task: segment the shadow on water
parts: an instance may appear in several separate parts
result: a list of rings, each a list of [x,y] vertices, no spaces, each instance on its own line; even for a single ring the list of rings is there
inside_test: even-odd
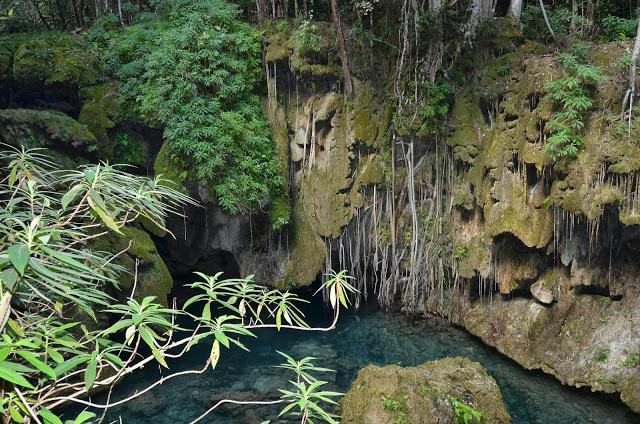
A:
[[[124,405],[110,410],[106,423],[121,420],[126,424],[167,424],[188,423],[220,399],[257,400],[277,399],[277,388],[286,388],[289,375],[273,366],[283,362],[276,349],[298,358],[313,356],[317,358],[317,365],[333,369],[335,373],[325,374],[324,379],[330,382],[328,389],[346,391],[356,377],[358,370],[371,363],[380,365],[391,364],[410,366],[449,356],[462,356],[480,362],[496,380],[502,391],[507,408],[515,423],[565,424],[578,423],[619,424],[640,422],[640,417],[634,414],[614,396],[606,396],[564,386],[553,378],[538,372],[527,371],[467,333],[436,319],[409,321],[405,316],[386,314],[367,307],[357,312],[345,313],[335,331],[319,333],[259,331],[256,339],[246,341],[250,353],[238,349],[224,350],[217,368],[200,375],[181,377],[170,381]],[[297,422],[277,419],[279,408],[261,407],[228,406],[217,410],[201,422],[226,424],[237,423],[257,424],[269,419],[274,423]],[[115,389],[115,401],[155,381],[160,373],[157,367],[149,367],[129,377]],[[172,372],[202,367],[209,353],[210,343],[203,343],[194,348],[184,357],[170,364]],[[307,313],[310,323],[319,324],[330,321],[330,312],[316,302]]]

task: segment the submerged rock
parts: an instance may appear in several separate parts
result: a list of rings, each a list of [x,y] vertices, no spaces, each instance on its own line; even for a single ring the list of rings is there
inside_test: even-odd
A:
[[[342,413],[342,423],[347,424],[385,424],[400,423],[411,424],[450,423],[461,422],[459,418],[464,412],[475,418],[467,422],[510,423],[510,417],[504,406],[500,390],[494,379],[477,363],[465,358],[456,357],[427,362],[416,367],[400,367],[396,365],[381,367],[370,365],[362,369],[341,403]]]

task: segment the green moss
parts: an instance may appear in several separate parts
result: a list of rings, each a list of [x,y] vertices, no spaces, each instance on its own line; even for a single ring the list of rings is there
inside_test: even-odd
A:
[[[3,34],[0,38],[0,80],[12,79],[13,75],[13,66],[14,56],[17,49],[21,42],[25,40],[30,35],[24,34],[13,34],[7,35]]]
[[[607,361],[609,357],[610,351],[608,348],[604,348],[600,350],[594,355],[593,360],[598,363],[603,363]]]
[[[41,33],[25,38],[15,52],[13,63],[13,77],[18,80],[25,81],[38,81],[48,84],[64,82],[73,83],[82,86],[95,84],[100,76],[101,65],[98,56],[82,36],[77,36],[61,33],[51,32],[47,33]]]
[[[325,259],[325,246],[321,238],[318,236],[305,217],[301,208],[295,208],[294,213],[293,230],[294,236],[283,280],[278,283],[278,287],[284,288],[290,285],[297,286],[311,284],[322,269]]]
[[[86,126],[96,136],[98,153],[101,159],[108,160],[113,160],[114,156],[114,147],[115,143],[111,140],[108,133],[116,124],[119,113],[118,93],[116,84],[108,83],[82,89],[81,94],[83,102],[78,121]]]
[[[159,175],[175,184],[174,188],[186,194],[188,193],[185,183],[187,182],[189,175],[188,166],[184,159],[180,157],[177,153],[172,152],[171,148],[168,143],[164,143],[159,151],[155,161],[154,168],[155,174]]]
[[[84,158],[92,157],[96,149],[96,139],[88,129],[70,117],[60,112],[23,109],[6,109],[0,111],[0,140],[5,143],[16,146],[23,146],[27,148],[48,148],[53,157],[62,165],[74,167],[82,162]]]
[[[171,290],[173,284],[173,280],[164,262],[159,255],[153,241],[147,232],[135,227],[125,227],[122,235],[113,234],[95,239],[94,249],[114,253],[125,252],[117,257],[116,262],[127,271],[120,275],[118,279],[121,290],[127,295],[132,288],[135,280],[136,262],[138,262],[137,269],[138,274],[136,284],[135,296],[139,299],[149,296],[155,296],[160,303],[167,305],[167,297]]]
[[[373,90],[367,85],[357,82],[356,85],[356,97],[353,106],[351,127],[352,125],[352,133],[356,141],[360,142],[366,145],[373,146],[377,138],[380,121],[375,106],[373,94]]]
[[[272,207],[270,211],[270,219],[272,224],[272,228],[275,230],[282,228],[290,222],[291,214],[291,207],[290,200],[288,196],[281,196],[274,199]]]

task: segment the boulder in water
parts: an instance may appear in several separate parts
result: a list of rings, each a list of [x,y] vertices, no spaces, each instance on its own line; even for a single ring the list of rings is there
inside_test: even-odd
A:
[[[427,362],[415,367],[402,367],[395,365],[381,367],[369,365],[360,371],[356,379],[342,401],[341,406],[343,424],[392,424],[396,423],[413,424],[472,422],[509,423],[511,418],[505,409],[500,390],[495,381],[480,364],[465,358],[456,357]],[[466,422],[464,416],[469,417]]]

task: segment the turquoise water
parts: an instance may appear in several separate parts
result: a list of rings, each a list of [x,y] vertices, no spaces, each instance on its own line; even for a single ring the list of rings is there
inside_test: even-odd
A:
[[[181,377],[167,382],[148,393],[123,406],[110,411],[107,422],[119,420],[126,424],[170,424],[186,423],[202,413],[216,401],[223,398],[254,400],[277,399],[277,388],[285,388],[289,376],[272,366],[282,362],[275,350],[283,351],[295,357],[316,356],[318,365],[336,370],[324,378],[331,382],[331,388],[345,392],[360,369],[368,364],[396,364],[408,366],[448,356],[464,356],[481,363],[498,382],[509,411],[515,423],[563,424],[574,423],[622,424],[640,422],[640,417],[631,412],[615,398],[602,396],[564,386],[549,376],[527,371],[483,344],[463,331],[435,320],[408,321],[404,316],[384,314],[376,311],[362,311],[342,317],[338,329],[332,332],[318,333],[284,332],[277,336],[271,331],[261,331],[258,338],[250,343],[251,353],[238,350],[224,351],[216,371],[209,370],[203,375]],[[278,408],[233,406],[218,410],[200,422],[225,424],[236,423],[258,424],[270,418],[273,423],[297,422],[277,419]],[[155,380],[159,376],[157,367],[150,367],[124,381],[114,395],[118,399]],[[171,364],[172,372],[202,366],[209,353],[209,347],[205,345],[192,349],[187,356]]]

